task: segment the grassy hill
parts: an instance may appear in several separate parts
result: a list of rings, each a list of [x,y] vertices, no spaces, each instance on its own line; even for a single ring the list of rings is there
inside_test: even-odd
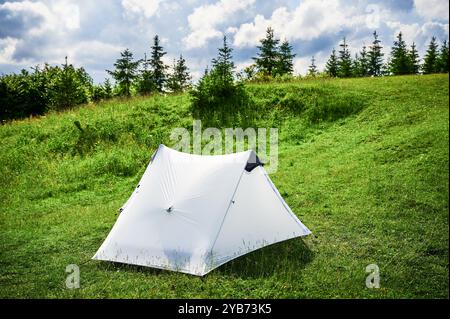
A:
[[[158,144],[170,144],[169,134],[173,127],[193,128],[187,95],[109,101],[39,118],[16,121],[0,126],[0,297],[89,298],[139,297],[144,298],[205,297],[222,298],[270,297],[309,298],[448,298],[448,248],[449,106],[448,75],[433,75],[336,80],[307,80],[291,83],[250,85],[249,89],[257,104],[251,115],[254,127],[279,127],[279,168],[271,178],[293,210],[314,235],[273,245],[244,256],[222,266],[203,278],[161,270],[89,260],[101,244],[117,218],[117,210],[132,192]],[[81,289],[65,289],[66,267],[69,263],[80,265]],[[369,289],[365,287],[366,266],[373,263],[380,267],[380,289]]]

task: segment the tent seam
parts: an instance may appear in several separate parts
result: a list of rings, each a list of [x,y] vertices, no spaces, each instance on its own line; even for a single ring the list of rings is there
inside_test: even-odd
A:
[[[247,164],[251,154],[251,152],[250,151],[249,156],[246,161],[239,178],[236,184],[233,194],[226,210],[220,226],[215,238],[214,242],[209,251],[212,253],[223,226],[224,223],[226,219],[228,212],[230,209],[233,199],[240,184],[241,180],[242,177],[245,171],[246,171],[245,168]],[[205,259],[205,264],[206,262],[206,257]]]

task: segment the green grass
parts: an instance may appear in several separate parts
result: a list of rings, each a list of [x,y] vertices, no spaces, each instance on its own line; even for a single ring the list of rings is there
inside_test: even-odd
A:
[[[169,133],[175,127],[193,128],[188,95],[131,99],[127,101],[112,101],[38,118],[12,122],[0,127],[0,298],[11,298],[270,298],[448,298],[448,222],[449,108],[448,75],[433,75],[339,80],[310,80],[291,83],[251,85],[249,89],[256,102],[255,127],[279,127],[279,168],[271,177],[280,192],[295,213],[312,231],[314,235],[269,246],[223,265],[203,278],[167,271],[90,260],[117,219],[117,210],[132,192],[158,144],[170,144]],[[381,289],[365,288],[365,267],[373,262],[380,267]],[[66,265],[80,264],[81,289],[65,289]]]

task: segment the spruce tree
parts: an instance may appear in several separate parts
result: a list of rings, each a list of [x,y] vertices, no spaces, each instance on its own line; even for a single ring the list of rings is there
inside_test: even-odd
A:
[[[68,63],[67,57],[65,57],[65,62],[62,66],[62,68],[55,68],[56,72],[54,81],[50,90],[51,92],[51,96],[52,106],[57,109],[69,108],[79,104],[88,102],[88,92],[92,91],[92,80],[83,68],[75,69],[73,65]]]
[[[335,49],[333,48],[331,55],[326,64],[325,71],[330,77],[337,77],[338,75],[338,62]]]
[[[410,64],[411,66],[410,59],[408,53],[407,46],[404,40],[401,32],[398,33],[397,39],[394,43],[391,50],[389,67],[390,71],[393,75],[402,75],[410,73]]]
[[[293,72],[293,58],[297,55],[292,53],[292,47],[286,39],[285,41],[283,41],[279,48],[279,53],[275,74],[279,75],[292,74]]]
[[[163,90],[167,75],[166,76],[167,67],[162,60],[162,58],[166,53],[161,45],[159,39],[158,35],[155,35],[153,45],[151,48],[152,49],[150,62],[149,62],[151,69],[153,81],[156,89],[160,92],[164,91]]]
[[[210,125],[224,125],[224,123],[240,123],[243,125],[248,125],[249,115],[248,107],[252,104],[245,87],[241,81],[234,82],[235,68],[232,58],[232,48],[228,46],[226,37],[224,37],[222,47],[218,49],[218,56],[212,60],[212,66],[210,70],[206,69],[205,73],[189,93],[191,97],[191,109],[194,117],[200,117]]]
[[[350,77],[352,74],[352,61],[351,57],[346,40],[344,36],[343,41],[340,45],[341,49],[339,52],[338,65],[338,76],[341,77]]]
[[[147,59],[147,55],[145,54],[144,53],[144,58],[142,61],[142,69],[140,72],[138,81],[137,86],[137,92],[142,95],[147,95],[151,93],[155,90],[156,86],[151,69],[150,61]]]
[[[227,39],[225,35],[223,38],[223,46],[218,49],[218,57],[212,60],[212,68],[214,71],[224,83],[233,83],[234,78],[233,74],[235,66],[232,60],[232,48],[228,46]]]
[[[368,74],[371,76],[379,76],[382,74],[383,60],[383,55],[385,55],[381,52],[382,46],[380,45],[381,41],[378,39],[378,35],[376,31],[374,31],[373,35],[374,39],[371,46],[369,47],[368,58],[369,67],[368,70]]]
[[[385,64],[384,62],[381,67],[380,76],[386,76],[391,75],[390,66],[390,58],[389,56]]]
[[[190,82],[191,78],[186,62],[181,54],[177,61],[174,60],[172,71],[171,75],[168,78],[167,83],[167,87],[173,92],[182,92],[186,90],[190,86]]]
[[[115,69],[114,71],[106,70],[115,80],[119,87],[119,95],[127,96],[127,97],[131,96],[131,86],[133,82],[137,77],[137,70],[141,61],[134,61],[132,52],[128,49],[126,49],[121,53],[121,58],[117,59],[115,64],[114,62]]]
[[[364,77],[369,75],[369,62],[367,50],[365,45],[364,44],[361,51],[360,52],[358,68],[359,66],[359,76],[360,76]]]
[[[409,73],[412,74],[418,74],[420,69],[420,60],[419,55],[414,42],[413,42],[410,49],[408,53],[409,67]]]
[[[254,79],[256,72],[256,65],[254,64],[252,64],[244,68],[243,72],[245,80],[250,81]]]
[[[438,59],[438,71],[442,73],[448,73],[449,71],[449,49],[447,40],[444,40],[441,46]]]
[[[422,68],[424,74],[429,74],[438,72],[438,46],[436,42],[436,38],[433,36],[428,47],[426,54],[424,58],[424,63]]]
[[[311,64],[308,69],[308,75],[311,76],[315,77],[317,73],[317,66],[315,64],[315,59],[313,55],[311,59]]]
[[[257,66],[259,70],[265,74],[273,76],[276,69],[278,58],[279,56],[278,51],[278,47],[279,39],[275,38],[273,29],[269,26],[266,31],[266,37],[260,41],[261,45],[256,47],[260,50],[258,51],[257,57],[253,57]]]
[[[105,99],[109,99],[112,98],[113,94],[113,91],[111,83],[109,79],[107,77],[103,85],[105,97]]]
[[[355,77],[360,77],[362,76],[361,65],[361,59],[358,53],[355,53],[355,56],[352,62],[352,76]]]

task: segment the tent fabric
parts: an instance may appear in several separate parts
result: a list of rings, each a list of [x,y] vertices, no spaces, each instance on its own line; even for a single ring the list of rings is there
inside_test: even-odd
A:
[[[204,156],[179,152],[160,144],[133,194],[122,207],[119,217],[105,240],[92,259],[125,263],[177,271],[202,276],[223,264],[242,255],[270,244],[296,237],[308,235],[310,231],[294,214],[274,186],[253,150],[233,154]],[[248,170],[249,164],[255,164]]]

